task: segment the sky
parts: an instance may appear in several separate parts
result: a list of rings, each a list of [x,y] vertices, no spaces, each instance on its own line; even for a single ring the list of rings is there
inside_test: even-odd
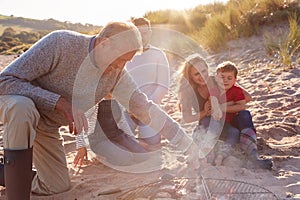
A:
[[[110,21],[125,21],[130,19],[130,17],[142,17],[147,11],[155,11],[165,9],[169,9],[182,10],[195,7],[201,4],[203,5],[216,2],[227,2],[227,0],[87,0],[83,1],[75,0],[0,0],[0,14],[5,15],[43,20],[52,18],[63,22],[68,21],[72,23],[80,23],[85,24],[87,23],[95,25],[104,25]]]

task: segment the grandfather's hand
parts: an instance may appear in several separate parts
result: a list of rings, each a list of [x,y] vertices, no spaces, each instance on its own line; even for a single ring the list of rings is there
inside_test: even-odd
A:
[[[74,159],[73,163],[76,167],[79,164],[80,167],[86,159],[87,161],[88,159],[87,149],[84,147],[80,147],[77,151],[77,153]]]
[[[83,110],[76,108],[77,107],[72,107],[72,104],[62,97],[60,97],[56,104],[56,107],[55,107],[61,114],[64,117],[68,120],[69,127],[69,131],[70,133],[74,133],[76,135],[82,131],[87,132],[88,128],[88,122]]]

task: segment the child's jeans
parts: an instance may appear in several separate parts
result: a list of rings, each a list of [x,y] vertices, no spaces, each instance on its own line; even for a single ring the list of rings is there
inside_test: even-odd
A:
[[[257,150],[257,140],[256,133],[250,112],[247,110],[243,110],[238,113],[233,119],[232,124],[225,122],[222,127],[222,131],[220,136],[220,140],[222,140],[227,144],[232,147],[239,143],[240,147],[245,153],[250,154],[253,150]],[[207,117],[199,121],[199,126],[203,126],[206,127],[210,126],[212,131],[214,129],[211,122],[211,117]],[[230,150],[223,150],[221,151],[225,154],[229,154]],[[223,149],[227,149],[229,148],[225,148]],[[222,125],[221,121],[220,124]]]
[[[257,150],[257,140],[256,131],[253,124],[252,117],[249,111],[247,110],[242,110],[244,111],[240,111],[233,119],[233,123],[232,121],[233,126],[234,126],[239,129],[240,133],[240,145],[241,149],[245,151],[248,155],[249,154],[254,150]]]
[[[241,131],[244,129],[249,128],[251,128],[255,130],[254,125],[252,119],[252,117],[249,111],[247,110],[243,110],[239,112],[238,113],[233,119],[232,124],[232,125],[237,128]]]
[[[230,146],[234,148],[239,142],[240,140],[240,131],[236,128],[230,124],[226,122],[225,121],[222,131],[220,140],[221,139],[225,141],[225,143],[230,144]]]

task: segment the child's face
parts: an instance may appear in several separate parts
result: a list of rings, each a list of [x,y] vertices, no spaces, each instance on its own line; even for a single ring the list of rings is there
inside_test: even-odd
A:
[[[190,72],[190,76],[191,78],[196,84],[201,85],[206,85],[206,84],[208,77],[208,71],[206,67],[201,67],[198,71],[195,67],[191,67]]]
[[[234,73],[235,72],[218,72],[216,76],[216,81],[218,85],[220,88],[225,90],[226,91],[232,87],[236,82],[237,79],[235,78]]]

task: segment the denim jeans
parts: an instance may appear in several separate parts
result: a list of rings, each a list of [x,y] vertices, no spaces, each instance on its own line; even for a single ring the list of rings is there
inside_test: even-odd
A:
[[[232,123],[230,124],[226,122],[224,123],[220,137],[220,140],[222,140],[226,143],[231,145],[233,147],[237,144],[239,143],[241,148],[242,149],[248,154],[252,152],[253,150],[257,150],[257,142],[256,131],[253,123],[251,113],[247,110],[242,110],[234,117]],[[199,125],[202,125],[206,127],[211,126],[210,124],[211,118],[207,117],[199,121]]]
[[[118,128],[116,121],[118,121],[121,117],[121,110],[119,106],[116,101],[117,100],[104,100],[99,103],[99,104],[97,116],[97,121],[98,119],[99,124],[97,124],[95,128],[95,132],[103,132],[110,141],[131,152],[139,153],[143,153],[147,152],[138,142],[128,135],[122,130]]]
[[[240,131],[236,128],[230,124],[226,122],[218,121],[213,120],[211,117],[206,117],[199,121],[199,126],[209,127],[210,125],[210,129],[216,131],[216,132],[221,130],[220,129],[221,127],[222,131],[220,135],[220,139],[228,143],[232,146],[237,145],[235,144],[239,143],[239,139]],[[222,127],[222,123],[224,123],[223,125]]]
[[[146,125],[137,119],[133,120],[128,112],[125,112],[124,114],[126,121],[131,129],[131,130],[134,134],[135,132],[136,127],[138,130],[137,138],[141,140],[149,145],[153,145],[160,144],[161,140],[161,135],[158,130],[155,130],[147,125]]]
[[[198,126],[202,127],[207,130],[206,131],[211,133],[217,136],[218,137],[220,137],[222,129],[223,123],[224,122],[215,120],[211,117],[206,117],[204,118],[203,119],[199,121]]]
[[[225,141],[228,145],[229,144],[233,147],[239,143],[240,139],[240,131],[236,128],[230,124],[226,122],[225,122],[223,127],[221,135],[221,139]]]
[[[237,128],[241,131],[244,129],[249,128],[253,128],[251,129],[255,130],[254,125],[252,119],[252,117],[249,111],[247,110],[243,110],[241,111],[233,118],[232,125]]]
[[[240,147],[248,154],[250,154],[253,150],[257,150],[257,137],[256,132],[252,119],[252,117],[249,111],[248,110],[244,110],[242,111],[241,111],[234,117],[233,122],[232,124],[237,128],[239,129],[240,133]]]

